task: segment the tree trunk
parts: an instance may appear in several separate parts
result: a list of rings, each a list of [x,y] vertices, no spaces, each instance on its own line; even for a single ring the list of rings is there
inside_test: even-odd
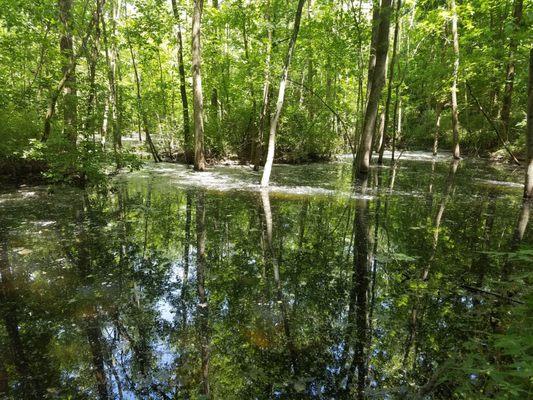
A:
[[[62,58],[62,71],[67,77],[62,89],[63,95],[63,135],[69,142],[75,146],[77,137],[77,97],[76,82],[75,59],[73,44],[72,30],[73,26],[72,11],[73,0],[59,0],[59,17],[62,27],[60,42],[60,50]]]
[[[515,71],[515,54],[517,49],[518,43],[517,39],[513,36],[519,28],[522,19],[523,9],[523,0],[515,0],[513,13],[514,31],[511,35],[511,38],[509,44],[509,58],[507,66],[505,87],[503,96],[501,112],[501,117],[503,132],[503,137],[505,141],[509,141],[510,118]]]
[[[97,12],[95,10],[87,28],[86,33],[83,39],[79,50],[77,54],[73,56],[67,68],[63,71],[63,75],[56,88],[53,92],[48,103],[47,110],[45,115],[43,133],[42,132],[41,142],[46,142],[51,134],[51,122],[55,114],[57,102],[60,95],[70,77],[75,71],[76,64],[80,54],[84,54],[86,52],[87,44],[93,28],[97,24],[98,18]],[[104,4],[105,0],[98,0]]]
[[[389,45],[389,25],[391,9],[391,0],[383,0],[379,13],[380,17],[378,36],[376,51],[376,61],[369,93],[367,105],[365,113],[363,130],[358,148],[355,162],[356,166],[356,176],[363,177],[367,175],[370,167],[371,149],[372,142],[379,102],[385,79],[385,74],[387,54]]]
[[[273,33],[271,26],[270,9],[270,1],[267,0],[265,17],[267,26],[267,44],[265,66],[263,91],[261,112],[260,112],[257,135],[255,140],[252,160],[254,167],[253,166],[254,171],[259,171],[263,156],[263,140],[265,128],[265,123],[267,119],[270,97],[270,70]]]
[[[454,54],[453,75],[451,91],[452,124],[453,134],[453,159],[460,159],[459,132],[458,105],[457,100],[457,87],[459,68],[459,53],[458,24],[458,20],[455,0],[450,0],[450,11],[452,15],[452,25],[453,47]]]
[[[97,89],[96,84],[96,69],[99,52],[98,43],[99,39],[97,36],[93,41],[92,45],[87,55],[87,64],[89,87],[89,92],[87,100],[87,113],[85,121],[84,128],[87,137],[92,137],[94,143],[95,139],[95,114]]]
[[[388,81],[387,94],[384,117],[382,138],[380,142],[379,150],[378,163],[380,166],[383,162],[383,156],[385,148],[385,144],[387,141],[387,134],[390,108],[392,97],[395,67],[397,55],[398,44],[400,24],[400,18],[401,0],[396,0],[395,31],[394,29],[393,47],[392,56],[389,65],[389,76]]]
[[[183,53],[183,43],[181,27],[181,21],[179,15],[179,11],[177,7],[176,0],[172,0],[172,4],[173,12],[177,25],[178,62],[178,67],[180,82],[180,93],[182,105],[183,124],[184,148],[185,162],[190,165],[193,161],[191,143],[190,124],[188,102],[186,88],[186,81],[184,64]]]
[[[287,85],[289,69],[299,30],[303,7],[305,0],[299,0],[298,3],[292,34],[286,56],[278,93],[278,98],[275,112],[270,121],[270,129],[266,162],[261,181],[261,186],[268,186],[275,153],[275,140],[278,122],[282,111],[284,100],[286,85]]]
[[[254,131],[253,126],[253,122],[255,117],[257,106],[253,81],[250,80],[249,85],[249,90],[252,103],[252,108],[248,125],[247,129],[245,133],[245,145],[251,143],[251,146],[246,146],[246,148],[250,150],[250,154],[246,154],[246,158],[250,157],[249,158],[252,163],[254,159],[254,153],[255,149],[254,141],[255,139],[250,137]],[[251,62],[250,57],[247,31],[246,24],[248,20],[244,19],[242,28],[244,49],[245,53],[245,60],[247,65],[251,67]]]
[[[150,135],[149,128],[148,119],[146,113],[142,104],[142,99],[139,73],[133,49],[131,42],[127,39],[130,51],[134,73],[136,88],[137,105],[139,114],[143,122],[143,126],[145,133],[146,141],[153,158],[156,163],[162,161],[152,140]]]
[[[192,24],[192,63],[193,85],[193,109],[194,119],[195,141],[195,150],[194,169],[197,171],[205,171],[204,141],[203,100],[201,70],[201,22],[203,7],[203,0],[194,0],[194,8]]]
[[[368,69],[367,81],[366,96],[367,102],[369,96],[372,83],[373,76],[376,64],[376,52],[378,43],[378,39],[380,22],[380,0],[373,0],[372,23],[370,50]]]
[[[526,168],[526,174],[524,190],[524,197],[529,199],[533,198],[533,47],[530,51],[529,68],[528,97],[527,119],[526,140],[527,153]]]
[[[439,102],[436,107],[436,120],[434,136],[433,149],[433,155],[436,156],[438,152],[438,143],[440,132],[441,117],[443,105]]]
[[[103,38],[104,44],[105,56],[108,69],[107,73],[109,90],[109,107],[111,114],[111,120],[113,144],[113,148],[115,155],[117,158],[117,166],[120,167],[120,165],[117,154],[117,148],[121,148],[121,129],[118,114],[118,94],[116,78],[117,66],[117,52],[115,42],[116,29],[112,29],[113,42],[111,50],[109,44],[105,14],[99,5],[99,13],[101,21]],[[112,13],[113,25],[115,24],[114,20],[118,17],[118,11],[115,10],[120,6],[112,2]]]

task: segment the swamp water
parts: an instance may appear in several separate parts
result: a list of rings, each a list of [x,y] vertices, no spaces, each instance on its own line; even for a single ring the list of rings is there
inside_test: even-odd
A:
[[[0,194],[0,398],[27,399],[55,398],[66,399],[203,399],[232,399],[449,398],[462,391],[494,390],[485,386],[478,369],[504,362],[486,348],[492,334],[505,332],[509,292],[518,300],[525,289],[515,277],[531,266],[532,229],[527,227],[528,208],[521,203],[522,170],[468,159],[453,165],[447,157],[435,160],[425,154],[405,153],[396,169],[374,167],[365,187],[351,188],[351,159],[333,163],[274,167],[270,192],[258,189],[259,175],[246,167],[216,167],[201,175],[176,165],[162,164],[117,177],[105,193],[57,187],[4,188]]]

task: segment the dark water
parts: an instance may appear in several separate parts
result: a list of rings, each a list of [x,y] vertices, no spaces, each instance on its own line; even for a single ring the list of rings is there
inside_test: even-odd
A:
[[[506,301],[514,277],[530,267],[532,232],[527,226],[528,209],[520,203],[522,171],[467,160],[456,166],[446,161],[431,162],[423,157],[406,155],[394,173],[389,167],[373,170],[365,188],[351,189],[350,161],[321,165],[276,167],[272,178],[277,186],[270,193],[257,190],[255,173],[243,168],[221,167],[201,176],[179,167],[163,165],[118,178],[108,191],[37,187],[2,190],[0,197],[0,395],[10,399],[42,398],[189,399],[219,399],[462,398],[484,389],[476,361],[490,335],[505,332],[505,310],[518,303],[524,288],[514,283],[512,303]],[[490,365],[499,363],[497,354],[483,357]]]

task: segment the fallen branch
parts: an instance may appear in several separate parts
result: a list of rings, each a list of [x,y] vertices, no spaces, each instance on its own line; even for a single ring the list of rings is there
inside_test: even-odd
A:
[[[331,111],[343,126],[344,130],[344,136],[348,143],[353,154],[355,154],[356,150],[354,146],[348,133],[347,125],[343,119],[340,116],[337,111],[328,104],[317,94],[313,90],[309,88],[303,83],[297,82],[288,78],[288,81],[301,87],[317,98],[329,111]]]
[[[489,123],[500,140],[502,144],[515,163],[520,166],[520,163],[512,152],[508,146],[508,143],[504,140],[496,126],[492,120],[487,114],[480,103],[476,96],[475,96],[469,83],[466,81],[466,85],[470,94],[476,103],[479,109]]]

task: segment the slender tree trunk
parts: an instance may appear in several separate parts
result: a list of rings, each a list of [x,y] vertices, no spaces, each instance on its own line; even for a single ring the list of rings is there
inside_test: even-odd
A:
[[[509,141],[510,118],[515,71],[515,54],[517,50],[518,43],[517,39],[513,36],[519,28],[521,23],[523,11],[523,0],[515,0],[513,13],[514,31],[511,35],[511,38],[509,44],[509,56],[506,73],[506,80],[502,103],[501,114],[503,137],[505,141]]]
[[[290,41],[284,65],[278,93],[278,98],[275,112],[270,121],[270,130],[267,155],[265,165],[260,185],[264,187],[269,185],[270,176],[274,158],[275,148],[275,144],[277,127],[284,103],[285,91],[288,80],[288,75],[291,61],[299,31],[302,12],[305,0],[299,0],[296,12],[292,35]]]
[[[453,135],[453,159],[460,159],[459,132],[458,103],[457,100],[457,88],[459,69],[459,49],[458,26],[458,20],[455,0],[450,0],[450,11],[452,15],[452,27],[453,45],[454,57],[453,72],[451,92],[452,123]]]
[[[189,164],[193,163],[193,158],[191,142],[189,111],[187,94],[186,89],[186,82],[183,52],[183,44],[181,22],[179,11],[177,7],[176,0],[172,0],[172,5],[174,17],[176,21],[177,27],[178,60],[178,67],[180,83],[180,93],[182,105],[183,124],[184,148],[185,162]]]
[[[367,175],[370,168],[371,148],[374,131],[380,96],[384,85],[387,54],[389,45],[389,25],[391,9],[391,0],[383,0],[379,12],[380,16],[378,36],[376,51],[376,59],[375,68],[372,77],[372,81],[365,114],[363,129],[358,148],[355,162],[356,166],[356,176],[363,177]]]
[[[210,100],[211,106],[211,112],[208,114],[212,116],[212,121],[217,129],[215,129],[216,133],[217,150],[221,153],[223,152],[223,141],[219,130],[222,115],[221,112],[221,106],[219,98],[219,92],[216,86],[212,88]],[[219,73],[223,76],[224,70],[223,65],[221,69],[219,63],[214,60],[216,65],[215,70],[220,71]],[[219,9],[219,5],[218,0],[212,0],[212,7],[217,10]],[[219,38],[219,30],[215,25],[215,37]],[[219,50],[217,44],[217,53]]]
[[[376,57],[378,42],[379,31],[380,21],[380,0],[373,0],[372,23],[371,38],[370,49],[367,79],[366,96],[367,102],[369,96],[376,64]]]
[[[62,73],[68,76],[62,88],[63,96],[63,135],[71,144],[75,145],[77,137],[77,97],[76,80],[75,57],[73,46],[73,40],[72,31],[73,25],[72,10],[73,0],[59,0],[59,17],[62,27],[60,42],[60,50],[62,57]]]
[[[528,99],[527,118],[526,141],[527,152],[526,169],[526,174],[524,190],[524,197],[529,199],[533,198],[533,48],[530,50],[529,65]]]
[[[389,114],[392,97],[393,86],[394,80],[395,66],[397,55],[398,44],[400,24],[400,18],[401,0],[396,0],[396,7],[395,24],[392,55],[389,65],[389,72],[387,92],[383,125],[382,139],[380,143],[378,161],[379,166],[383,163],[383,156],[388,134],[387,132],[388,128]]]
[[[117,153],[117,148],[121,148],[121,133],[120,124],[118,116],[118,98],[116,76],[117,67],[116,46],[114,43],[116,32],[113,28],[112,47],[110,50],[105,14],[99,4],[99,13],[101,21],[105,55],[107,66],[107,72],[109,91],[109,108],[111,115],[111,120],[113,144],[113,149],[115,154],[118,168],[120,164]],[[120,6],[114,2],[111,4],[112,8],[112,19],[118,18],[118,11],[114,10]],[[113,26],[116,22],[112,22]]]
[[[67,68],[63,70],[63,75],[61,79],[58,83],[49,100],[44,120],[44,125],[41,142],[46,142],[50,136],[51,132],[51,123],[55,113],[58,99],[64,88],[71,76],[75,71],[76,64],[80,54],[85,53],[90,35],[95,25],[97,25],[98,17],[97,12],[95,11],[86,30],[86,33],[83,39],[80,47],[78,53],[73,56]],[[106,0],[99,0],[103,4]]]
[[[250,154],[246,154],[246,158],[250,157],[249,158],[252,163],[255,157],[254,154],[256,147],[254,142],[255,138],[251,137],[255,130],[253,127],[253,123],[256,113],[257,105],[255,95],[254,85],[252,80],[250,80],[249,85],[249,90],[252,103],[252,108],[249,121],[248,127],[245,133],[246,137],[245,143],[247,144],[246,148],[250,150]],[[244,19],[242,28],[244,47],[246,64],[251,67],[251,62],[249,52],[249,48],[247,30],[247,21],[245,17]]]
[[[87,100],[87,112],[84,127],[87,137],[92,136],[94,142],[94,137],[95,133],[94,129],[95,123],[95,106],[97,90],[96,83],[96,70],[99,51],[98,46],[98,42],[99,38],[95,38],[89,51],[87,57],[87,63],[89,87],[89,94]]]
[[[131,43],[128,38],[128,44],[134,70],[134,74],[136,86],[137,103],[138,111],[143,123],[143,127],[145,132],[146,141],[148,145],[150,151],[156,163],[162,161],[152,140],[149,130],[149,125],[147,116],[142,103],[142,99],[139,73],[133,49]]]
[[[259,118],[257,136],[254,143],[253,157],[252,161],[254,166],[254,171],[259,171],[263,156],[263,140],[265,128],[265,122],[267,121],[270,98],[270,69],[273,34],[271,23],[270,0],[267,0],[266,7],[265,16],[267,27],[267,43],[264,76],[264,80],[262,100],[262,104]]]
[[[395,158],[395,153],[397,145],[397,140],[401,139],[402,129],[402,99],[400,93],[400,85],[397,85],[396,88],[394,112],[393,113],[393,132],[391,154],[391,161],[393,164],[396,163]]]
[[[433,149],[433,155],[436,156],[438,152],[438,144],[440,132],[441,119],[442,109],[443,108],[442,103],[438,102],[436,108],[436,120],[434,136]]]
[[[193,109],[194,119],[195,141],[195,150],[194,169],[198,171],[205,171],[204,140],[203,97],[202,88],[201,65],[201,22],[203,7],[203,0],[194,0],[194,8],[192,24],[192,63],[193,85]]]

